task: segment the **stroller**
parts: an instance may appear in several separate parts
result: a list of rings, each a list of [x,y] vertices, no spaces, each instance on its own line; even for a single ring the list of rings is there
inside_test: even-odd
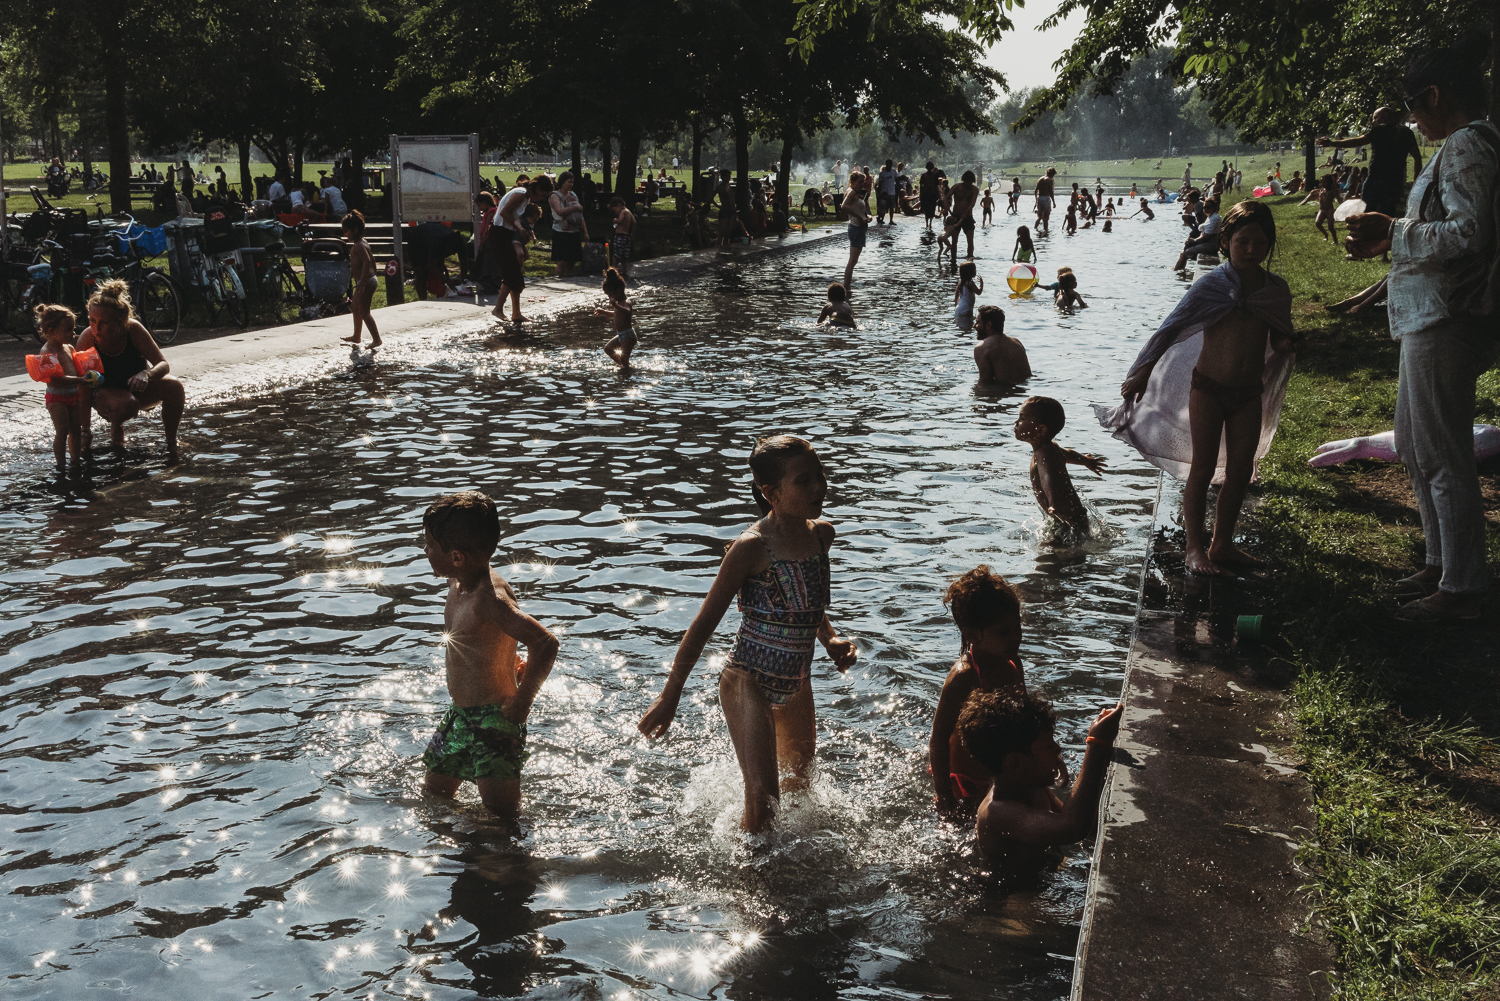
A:
[[[351,269],[348,245],[337,239],[309,239],[302,244],[302,257],[308,302],[301,311],[303,320],[349,313],[351,309]]]

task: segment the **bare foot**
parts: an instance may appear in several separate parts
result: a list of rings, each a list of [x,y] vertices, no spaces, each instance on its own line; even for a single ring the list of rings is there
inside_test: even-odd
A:
[[[377,335],[371,340],[370,349],[372,352],[382,344],[383,340]]]
[[[1186,557],[1185,568],[1187,573],[1201,575],[1219,575],[1223,572],[1202,550],[1189,550]]]
[[[340,338],[340,341],[357,345],[362,338],[358,335],[353,335],[348,337]]]
[[[493,316],[503,321],[505,320],[505,316],[503,308],[501,305],[497,304],[497,306],[491,311]]]
[[[1240,567],[1262,567],[1266,565],[1265,561],[1249,554],[1232,545],[1221,547],[1210,547],[1208,553],[1209,559],[1217,564]]]
[[[512,316],[511,323],[517,325],[528,322],[530,321],[518,312]]]

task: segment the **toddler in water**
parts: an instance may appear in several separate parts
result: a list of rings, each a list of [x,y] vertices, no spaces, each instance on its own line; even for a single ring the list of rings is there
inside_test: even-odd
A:
[[[962,325],[967,321],[971,325],[977,297],[983,293],[984,284],[982,278],[977,275],[977,265],[970,259],[960,265],[957,283],[954,296],[955,310],[955,317]],[[965,331],[969,328],[964,326]]]
[[[820,324],[827,322],[837,326],[855,327],[855,320],[851,305],[848,301],[847,292],[841,283],[835,282],[830,284],[827,290],[827,301],[820,312],[816,322]]]
[[[1065,413],[1061,404],[1054,399],[1046,397],[1031,397],[1022,404],[1014,428],[1015,438],[1032,446],[1033,450],[1029,473],[1035,497],[1044,513],[1056,519],[1080,535],[1087,534],[1089,527],[1087,512],[1077,494],[1066,466],[1069,462],[1079,464],[1093,472],[1100,473],[1106,462],[1103,458],[1060,447],[1053,439],[1065,425]]]
[[[81,468],[82,438],[90,416],[90,396],[85,379],[74,363],[73,342],[76,316],[71,309],[58,305],[36,306],[35,314],[43,344],[39,352],[46,363],[55,358],[61,373],[50,377],[44,396],[45,406],[54,426],[54,456],[58,473],[67,473],[69,457],[76,472]]]
[[[1013,262],[1026,263],[1031,263],[1035,255],[1035,249],[1029,229],[1025,226],[1020,226],[1017,231],[1017,237],[1012,258]]]
[[[1144,197],[1139,199],[1140,208],[1130,216],[1143,215],[1146,217],[1141,221],[1149,221],[1154,219],[1154,213],[1149,206],[1148,200]]]
[[[601,286],[610,302],[610,309],[595,307],[594,316],[613,316],[614,337],[603,347],[604,352],[623,369],[629,367],[629,360],[639,337],[633,325],[633,305],[626,297],[626,285],[620,272],[614,268],[608,268]]]
[[[988,793],[992,777],[989,771],[970,755],[957,734],[957,722],[964,705],[976,691],[1022,693],[1026,684],[1019,652],[1022,633],[1020,601],[1013,587],[984,564],[954,580],[943,597],[960,631],[962,653],[945,678],[934,716],[929,744],[929,764],[938,812],[946,814],[959,809],[974,810]]]
[[[1054,290],[1054,304],[1059,307],[1067,307],[1088,308],[1088,305],[1077,290],[1077,279],[1071,267],[1060,267],[1058,271],[1057,282],[1047,288]]]
[[[987,228],[992,222],[992,218],[994,206],[994,199],[991,192],[991,189],[987,187],[984,191],[981,199],[982,215],[982,228]]]
[[[475,781],[484,806],[504,819],[515,821],[520,801],[520,770],[525,761],[526,722],[533,703],[552,668],[559,644],[555,636],[519,608],[513,590],[489,564],[501,534],[495,503],[482,493],[463,492],[442,497],[424,512],[425,552],[433,572],[449,581],[444,613],[446,685],[452,701],[421,759],[427,771],[424,788],[432,794],[451,799],[464,781]],[[526,661],[516,658],[518,642],[527,648]]]
[[[822,643],[840,672],[847,671],[857,659],[855,644],[836,635],[826,615],[831,589],[828,553],[836,535],[832,524],[820,518],[827,485],[822,464],[810,442],[787,434],[758,440],[751,454],[752,494],[763,515],[730,545],[713,584],[680,644],[664,689],[640,721],[639,731],[652,739],[662,737],[674,719],[686,680],[731,602],[737,600],[743,616],[734,649],[718,680],[720,702],[744,780],[745,800],[740,829],[754,835],[771,825],[782,790],[803,787],[813,759],[816,729],[810,677],[815,640]],[[792,773],[779,785],[781,770]]]
[[[1176,416],[1185,389],[1192,451],[1183,500],[1187,571],[1196,574],[1219,574],[1222,566],[1259,566],[1264,562],[1238,549],[1233,541],[1238,514],[1258,456],[1274,432],[1297,338],[1292,329],[1288,283],[1260,267],[1274,248],[1276,233],[1272,212],[1266,204],[1246,201],[1234,205],[1224,216],[1218,239],[1230,261],[1197,280],[1143,349],[1120,390],[1128,405],[1100,419],[1160,467],[1175,471],[1181,464]],[[1218,469],[1221,438],[1225,461],[1211,542],[1205,547],[1203,535],[1207,490]],[[1202,340],[1189,380],[1173,349],[1196,336]],[[1152,400],[1145,419],[1138,418],[1131,410],[1149,389]],[[1167,375],[1151,384],[1152,372],[1165,357]]]

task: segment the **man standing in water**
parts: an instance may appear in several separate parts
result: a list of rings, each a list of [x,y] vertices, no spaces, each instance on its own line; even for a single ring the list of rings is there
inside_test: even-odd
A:
[[[971,171],[966,171],[962,176],[960,183],[951,187],[952,209],[947,224],[950,233],[957,229],[961,229],[967,238],[967,258],[972,260],[974,251],[974,234],[976,225],[972,212],[981,192],[975,183],[975,174]],[[952,245],[953,261],[956,265],[956,233]]]
[[[938,200],[938,181],[945,175],[937,169],[932,161],[927,161],[925,172],[919,176],[919,193],[920,203],[927,230],[931,231]]]
[[[894,217],[896,209],[896,182],[897,174],[893,166],[893,161],[888,158],[883,168],[879,173],[877,181],[877,222],[884,216],[887,224],[894,225]]]
[[[979,308],[975,325],[978,342],[974,349],[974,359],[982,382],[1014,385],[1029,379],[1032,373],[1025,348],[1019,340],[1004,334],[1005,313],[997,306],[986,305]]]
[[[1035,197],[1036,225],[1038,230],[1050,232],[1050,213],[1053,204],[1055,168],[1048,167],[1044,176],[1037,181],[1034,191]]]

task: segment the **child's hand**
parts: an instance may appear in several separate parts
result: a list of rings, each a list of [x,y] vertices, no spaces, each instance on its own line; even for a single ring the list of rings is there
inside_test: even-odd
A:
[[[1121,396],[1128,400],[1138,400],[1144,393],[1149,382],[1150,370],[1145,369],[1128,378],[1121,384]]]
[[[857,661],[858,654],[857,646],[850,640],[834,636],[825,646],[837,669],[842,673],[847,672]]]
[[[638,728],[641,733],[651,739],[656,739],[664,735],[675,717],[680,696],[680,689],[675,689],[670,683],[654,701],[639,723]]]
[[[1116,706],[1101,711],[1090,728],[1088,736],[1107,743],[1113,743],[1118,734],[1123,716],[1123,703],[1117,703]]]
[[[1102,457],[1096,456],[1090,453],[1080,453],[1080,464],[1094,473],[1102,473],[1102,470],[1105,465],[1107,460]]]

